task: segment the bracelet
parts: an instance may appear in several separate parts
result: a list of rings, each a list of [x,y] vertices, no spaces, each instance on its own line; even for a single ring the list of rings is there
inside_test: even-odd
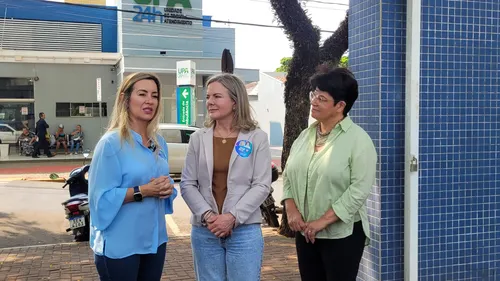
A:
[[[212,210],[210,210],[206,211],[205,213],[203,213],[201,222],[203,223],[201,224],[206,224],[206,220],[210,217],[211,214],[212,216],[213,212]]]

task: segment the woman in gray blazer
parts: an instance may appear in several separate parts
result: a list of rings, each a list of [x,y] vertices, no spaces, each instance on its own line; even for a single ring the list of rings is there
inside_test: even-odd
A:
[[[224,73],[211,77],[207,83],[207,102],[208,117],[204,128],[191,135],[187,154],[180,184],[182,196],[192,212],[192,230],[191,237],[196,277],[197,281],[216,281],[220,280],[237,281],[255,281],[260,279],[264,243],[260,224],[261,216],[259,207],[269,194],[271,183],[271,156],[267,134],[257,127],[257,123],[252,117],[248,96],[243,82],[233,74]]]

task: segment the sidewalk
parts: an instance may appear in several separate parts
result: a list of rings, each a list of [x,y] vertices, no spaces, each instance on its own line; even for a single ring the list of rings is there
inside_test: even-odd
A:
[[[11,281],[30,280],[99,280],[94,266],[92,253],[87,243],[70,243],[68,244],[61,244],[20,248],[0,249],[0,280]],[[299,281],[299,277],[295,251],[294,240],[280,236],[270,229],[263,229],[265,240],[265,249],[261,280],[268,281]],[[162,280],[181,281],[194,281],[194,276],[190,243],[190,237],[171,237],[167,247],[167,259]]]

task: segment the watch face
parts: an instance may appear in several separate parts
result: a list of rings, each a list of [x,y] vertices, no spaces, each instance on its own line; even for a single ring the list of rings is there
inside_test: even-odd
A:
[[[134,200],[137,201],[142,201],[142,194],[140,193],[135,193],[134,196]]]

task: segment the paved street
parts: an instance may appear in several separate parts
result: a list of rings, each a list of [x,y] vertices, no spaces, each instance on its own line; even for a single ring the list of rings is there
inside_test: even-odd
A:
[[[67,189],[61,189],[61,183],[49,183],[22,181],[0,183],[0,280],[98,280],[93,263],[92,253],[87,243],[73,243],[71,235],[65,232],[67,225],[62,208],[60,203],[68,197]],[[175,203],[175,215],[166,217],[171,240],[168,245],[167,256],[163,280],[194,280],[191,258],[190,242],[189,209],[179,196]],[[277,235],[272,228],[263,227],[265,238],[265,253],[262,280],[299,280],[298,276],[295,252],[293,241]],[[282,191],[281,181],[277,181],[273,186],[275,190],[275,198],[280,198]]]

